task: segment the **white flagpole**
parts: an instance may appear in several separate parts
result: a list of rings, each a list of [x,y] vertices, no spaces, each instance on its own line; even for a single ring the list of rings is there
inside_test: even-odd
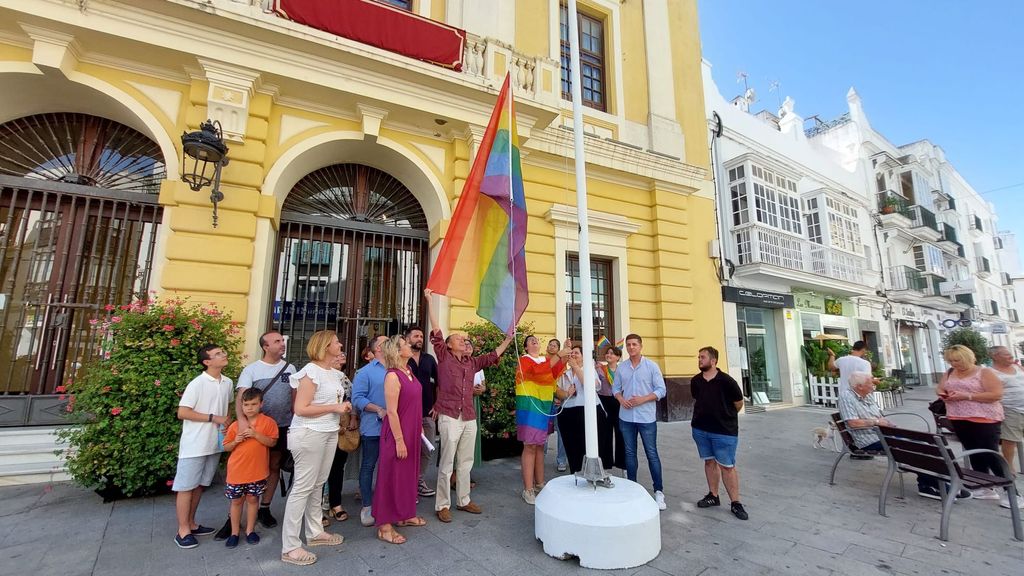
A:
[[[584,479],[593,482],[602,481],[606,478],[599,458],[597,436],[596,391],[593,385],[596,380],[596,373],[593,353],[595,344],[593,328],[593,314],[588,219],[586,167],[582,103],[578,21],[576,0],[568,0],[568,18],[571,65],[571,90],[573,114],[576,187],[579,230],[579,262],[582,330],[583,368],[584,381],[581,390],[584,400],[586,455],[583,471]]]

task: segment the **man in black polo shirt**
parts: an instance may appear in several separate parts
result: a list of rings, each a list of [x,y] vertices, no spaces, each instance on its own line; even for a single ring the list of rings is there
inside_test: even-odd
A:
[[[435,415],[432,410],[435,402],[438,370],[437,363],[433,356],[423,352],[424,334],[423,330],[417,326],[411,326],[406,331],[405,338],[412,349],[412,355],[408,361],[408,365],[422,386],[423,424],[424,434],[433,444],[436,436]],[[436,491],[430,486],[434,485],[425,481],[424,475],[428,467],[433,452],[423,449],[421,453],[421,457],[418,494],[422,497],[430,497],[435,495]]]
[[[748,515],[739,499],[739,478],[735,466],[736,451],[738,443],[738,413],[744,404],[742,393],[736,381],[731,377],[717,368],[719,353],[715,348],[709,346],[700,349],[698,357],[700,373],[691,379],[691,388],[694,399],[694,410],[691,424],[692,434],[700,456],[705,462],[704,469],[710,492],[696,504],[703,508],[721,505],[718,494],[720,482],[724,480],[725,487],[731,500],[731,512],[740,520],[748,520]]]

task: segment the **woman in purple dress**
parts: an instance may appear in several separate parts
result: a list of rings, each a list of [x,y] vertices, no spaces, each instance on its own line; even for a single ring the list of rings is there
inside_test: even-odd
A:
[[[373,514],[378,529],[377,536],[380,540],[394,544],[402,544],[407,540],[395,530],[395,526],[426,526],[426,520],[416,515],[416,510],[422,430],[422,388],[408,367],[408,360],[412,355],[411,347],[404,338],[396,335],[382,344],[383,362],[388,371],[384,382],[386,413],[382,426],[376,486],[373,497]]]

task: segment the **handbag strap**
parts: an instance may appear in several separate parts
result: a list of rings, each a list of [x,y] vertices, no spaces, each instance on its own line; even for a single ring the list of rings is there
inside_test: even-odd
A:
[[[289,365],[287,361],[284,361],[284,365],[275,375],[272,379],[270,383],[267,387],[262,390],[265,396],[272,389]]]

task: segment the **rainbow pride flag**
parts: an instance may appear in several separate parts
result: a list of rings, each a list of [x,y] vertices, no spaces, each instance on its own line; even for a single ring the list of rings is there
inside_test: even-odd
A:
[[[507,333],[513,330],[527,307],[528,295],[525,254],[527,217],[510,78],[507,74],[505,80],[427,285],[432,290],[475,306],[478,315]]]

